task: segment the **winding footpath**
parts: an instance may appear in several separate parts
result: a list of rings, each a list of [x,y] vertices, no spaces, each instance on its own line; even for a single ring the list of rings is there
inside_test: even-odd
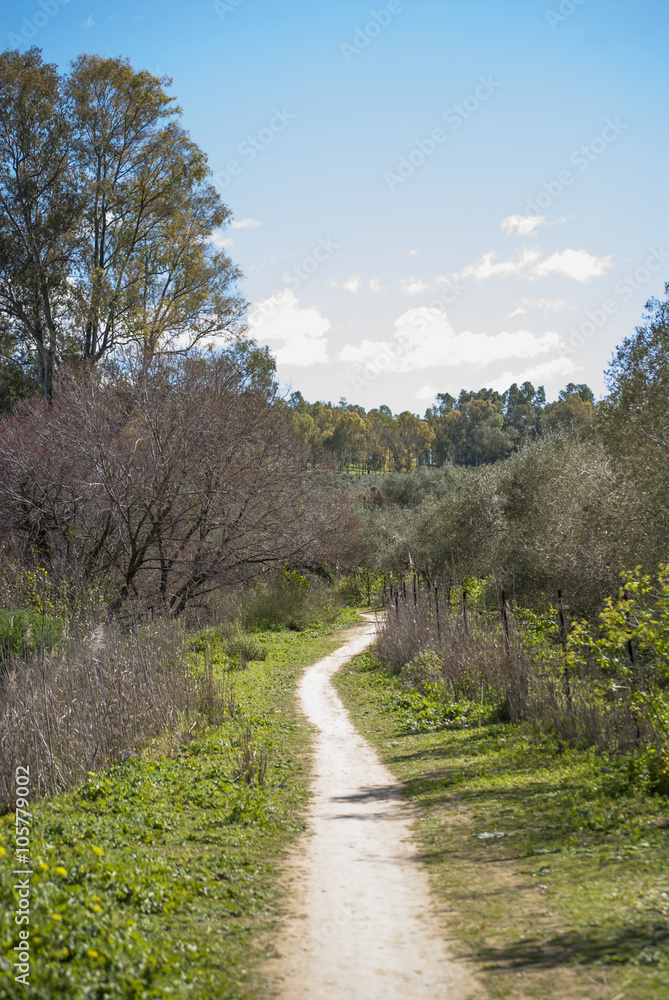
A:
[[[416,997],[437,1000],[468,1000],[482,995],[463,965],[450,958],[444,941],[444,930],[433,913],[434,903],[411,834],[412,810],[403,798],[397,781],[381,762],[372,746],[357,732],[330,681],[335,672],[374,641],[375,625],[369,622],[346,633],[347,643],[307,669],[298,689],[302,710],[317,730],[308,834],[300,841],[288,873],[293,901],[292,912],[277,947],[281,958],[268,963],[267,972],[278,985],[280,1000],[411,1000]]]

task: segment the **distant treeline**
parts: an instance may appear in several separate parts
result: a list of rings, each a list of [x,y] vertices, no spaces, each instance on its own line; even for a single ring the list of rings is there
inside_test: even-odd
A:
[[[528,381],[519,386],[515,383],[502,393],[486,388],[474,392],[462,390],[457,398],[447,393],[437,394],[435,404],[428,409],[422,419],[407,410],[395,415],[385,404],[366,413],[364,408],[341,399],[338,404],[326,402],[307,403],[299,391],[290,396],[295,429],[306,444],[312,466],[335,463],[339,470],[374,472],[408,472],[422,466],[441,466],[445,464],[475,466],[502,461],[524,444],[551,431],[570,430],[587,437],[595,418],[595,397],[588,385],[570,383],[562,390],[555,402],[547,403],[544,387],[536,388]]]

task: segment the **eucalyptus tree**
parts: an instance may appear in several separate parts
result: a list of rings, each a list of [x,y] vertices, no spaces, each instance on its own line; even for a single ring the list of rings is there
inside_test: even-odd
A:
[[[33,47],[27,52],[9,51],[0,56],[0,317],[29,348],[26,362],[36,365],[43,394],[52,397],[54,372],[63,360],[94,364],[123,345],[132,345],[147,365],[156,352],[182,352],[209,337],[219,337],[235,330],[245,306],[234,288],[240,273],[224,252],[214,246],[213,235],[227,224],[231,213],[210,183],[206,156],[183,127],[181,109],[167,92],[172,80],[134,69],[127,59],[81,55],[64,76]]]

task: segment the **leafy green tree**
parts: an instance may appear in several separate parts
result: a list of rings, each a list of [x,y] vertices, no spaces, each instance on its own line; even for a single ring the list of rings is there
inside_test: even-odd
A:
[[[556,401],[545,406],[540,418],[540,428],[542,432],[559,430],[574,432],[581,437],[586,436],[592,430],[595,420],[595,406],[594,395],[587,385],[570,383],[559,394]]]
[[[517,445],[538,433],[540,415],[546,401],[544,387],[540,386],[536,391],[531,382],[527,381],[519,387],[516,382],[504,393],[504,430],[511,435]]]
[[[609,396],[598,405],[599,422],[606,445],[626,480],[635,485],[644,499],[645,523],[638,532],[639,549],[634,560],[652,566],[666,559],[666,540],[669,529],[669,298],[663,301],[652,299],[646,304],[645,322],[618,347],[606,374]],[[669,282],[664,291],[669,297]]]
[[[206,338],[229,334],[241,314],[243,303],[231,290],[240,274],[226,255],[213,246],[212,233],[226,224],[230,214],[209,182],[206,158],[180,124],[181,110],[165,90],[171,81],[132,68],[126,59],[81,55],[64,78],[34,48],[23,54],[13,50],[0,55],[0,314],[18,336],[31,342],[44,395],[51,398],[55,370],[63,360],[94,363],[123,345],[131,345],[148,365],[155,352],[183,351]]]

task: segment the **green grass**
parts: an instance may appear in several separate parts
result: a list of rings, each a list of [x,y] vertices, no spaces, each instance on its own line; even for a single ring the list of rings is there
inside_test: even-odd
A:
[[[66,997],[70,1000],[103,1000],[157,998],[256,998],[268,995],[256,968],[268,949],[266,931],[276,919],[278,902],[277,863],[287,845],[301,831],[309,767],[309,733],[294,713],[294,682],[304,666],[329,652],[342,641],[329,629],[318,634],[274,633],[253,636],[267,648],[267,659],[235,672],[239,715],[233,720],[182,745],[172,759],[141,754],[91,776],[78,790],[35,805],[32,817],[29,942],[31,958],[30,985],[15,983],[12,966],[19,927],[13,922],[17,902],[12,815],[0,819],[0,859],[5,867],[0,882],[0,999]],[[259,752],[267,752],[269,764],[265,786],[247,785],[240,777],[240,731],[249,723]]]
[[[43,644],[46,649],[52,649],[62,639],[63,627],[61,619],[51,616],[42,616],[39,612],[29,609],[13,607],[9,609],[0,609],[0,664],[10,656],[26,656],[37,653]]]
[[[666,797],[642,793],[637,764],[630,758],[613,759],[591,751],[574,751],[526,727],[484,720],[482,712],[462,703],[447,711],[432,699],[409,691],[378,668],[372,655],[363,654],[337,678],[337,684],[361,731],[376,744],[385,762],[403,783],[407,798],[421,810],[416,829],[423,858],[430,871],[443,908],[449,911],[448,927],[459,939],[460,954],[473,958],[492,997],[539,1000],[660,1000],[669,996],[669,880],[666,873],[669,842],[669,802]]]

